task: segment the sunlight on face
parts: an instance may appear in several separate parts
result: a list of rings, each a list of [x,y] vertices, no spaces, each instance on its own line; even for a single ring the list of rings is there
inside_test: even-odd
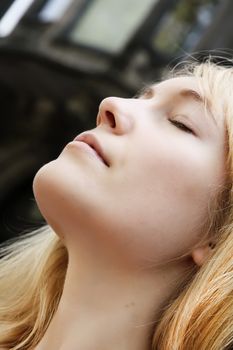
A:
[[[185,253],[197,240],[208,214],[208,203],[223,182],[224,162],[224,129],[222,120],[215,121],[210,113],[206,113],[196,80],[192,77],[180,77],[167,80],[153,86],[143,95],[138,98],[128,99],[109,97],[101,102],[97,119],[97,127],[78,136],[77,140],[69,143],[58,158],[40,169],[34,180],[34,190],[36,199],[43,215],[60,236],[65,238],[68,249],[77,249],[81,237],[103,256],[110,251],[114,259],[141,266],[150,261],[160,263]]]

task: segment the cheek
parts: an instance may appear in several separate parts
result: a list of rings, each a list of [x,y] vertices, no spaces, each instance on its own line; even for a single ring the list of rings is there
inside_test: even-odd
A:
[[[123,228],[121,232],[126,232],[125,241],[130,242],[133,254],[138,254],[151,259],[167,259],[185,253],[197,240],[208,213],[208,202],[212,191],[216,184],[213,175],[216,171],[212,165],[208,152],[203,147],[202,154],[200,149],[171,147],[159,146],[155,152],[145,152],[141,146],[134,155],[125,163],[127,168],[122,169],[122,177],[119,181],[120,187],[115,184],[115,207],[120,203],[120,207],[115,208],[118,214],[118,224]]]
[[[173,146],[155,145],[152,151],[145,150],[141,147],[132,159],[127,162],[132,165],[126,172],[131,179],[136,189],[144,193],[144,198],[154,196],[160,195],[164,198],[169,198],[172,204],[177,204],[180,206],[186,206],[187,202],[191,205],[208,196],[213,180],[213,173],[217,171],[211,167],[209,154],[204,149],[188,147],[188,148]]]
[[[150,147],[148,152],[141,147],[138,155],[142,160],[140,167],[135,162],[134,167],[138,168],[138,173],[144,180],[144,184],[148,184],[151,189],[155,188],[155,192],[163,193],[163,195],[181,206],[185,206],[188,204],[191,206],[204,201],[209,197],[211,191],[218,181],[218,166],[216,161],[213,157],[213,151],[210,147],[205,146],[198,142],[165,142],[163,140]]]

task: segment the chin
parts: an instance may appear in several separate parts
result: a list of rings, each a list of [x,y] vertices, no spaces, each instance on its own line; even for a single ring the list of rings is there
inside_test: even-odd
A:
[[[56,233],[69,230],[70,227],[82,227],[84,228],[90,224],[90,212],[95,213],[96,211],[96,207],[97,197],[102,198],[93,191],[89,190],[91,181],[84,169],[64,158],[59,158],[42,166],[36,174],[33,181],[33,190],[36,202],[41,213],[44,218],[49,225],[56,229]]]
[[[49,208],[51,208],[54,203],[54,197],[57,192],[58,184],[57,173],[54,169],[54,161],[51,162],[46,164],[39,169],[35,176],[33,180],[33,184],[32,184],[34,196],[38,206],[41,213],[47,222],[47,213],[49,213]]]
[[[65,217],[68,211],[65,207],[65,203],[67,206],[67,201],[64,194],[66,193],[64,186],[65,186],[64,178],[64,169],[61,174],[61,168],[59,172],[59,169],[56,160],[48,163],[41,167],[36,174],[33,180],[33,191],[36,202],[39,209],[42,215],[46,221],[49,226],[62,238],[64,238],[62,225],[65,223]]]

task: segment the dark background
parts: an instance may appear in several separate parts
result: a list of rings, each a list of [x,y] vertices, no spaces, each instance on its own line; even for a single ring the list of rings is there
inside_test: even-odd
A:
[[[35,202],[32,191],[32,180],[37,170],[45,163],[57,157],[65,145],[81,131],[94,127],[99,102],[106,96],[113,96],[131,97],[145,84],[158,80],[164,72],[188,57],[195,55],[195,59],[203,60],[209,50],[218,49],[219,61],[224,57],[231,57],[233,45],[233,1],[227,0],[153,0],[1,0],[0,5],[0,100],[1,104],[0,157],[0,242],[20,233],[38,227],[43,221]]]

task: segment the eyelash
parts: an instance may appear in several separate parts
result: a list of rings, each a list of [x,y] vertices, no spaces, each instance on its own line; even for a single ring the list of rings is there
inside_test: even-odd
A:
[[[194,134],[193,130],[188,127],[182,123],[178,121],[171,119],[168,120],[172,123],[170,124],[173,124],[174,125],[181,130],[188,133]]]

